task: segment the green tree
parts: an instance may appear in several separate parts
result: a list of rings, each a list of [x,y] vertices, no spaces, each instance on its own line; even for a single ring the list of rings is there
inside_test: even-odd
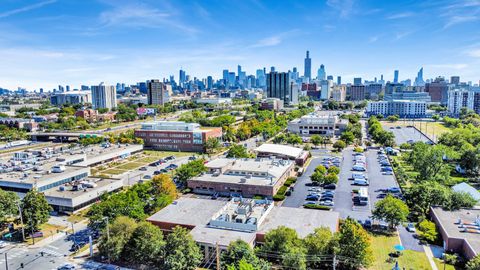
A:
[[[289,134],[287,138],[287,143],[290,144],[295,145],[300,144],[302,143],[302,139],[299,135],[293,134]]]
[[[321,144],[323,141],[322,137],[319,135],[312,135],[310,139],[310,141],[313,145],[317,146]]]
[[[415,170],[419,172],[418,178],[420,181],[429,180],[434,180],[444,182],[449,179],[450,171],[449,167],[444,160],[445,157],[454,157],[454,153],[447,147],[443,145],[436,145],[432,146],[424,143],[415,143],[411,152],[410,152],[408,160]]]
[[[180,182],[184,183],[191,178],[196,176],[205,171],[206,171],[206,168],[204,164],[204,160],[202,159],[196,159],[198,160],[191,161],[185,164],[183,164],[178,168],[176,170],[175,175],[178,179]]]
[[[290,228],[283,226],[279,226],[279,227],[270,231],[266,233],[265,238],[265,245],[261,246],[259,250],[262,254],[279,253],[288,253],[291,247],[301,247],[302,245],[301,239],[298,236],[296,231]]]
[[[408,216],[409,212],[408,206],[401,200],[394,197],[390,195],[381,200],[375,203],[375,207],[373,213],[374,218],[387,221],[390,225],[391,228],[393,228],[401,223],[406,221]]]
[[[325,166],[321,165],[320,165],[315,168],[315,172],[318,172],[322,174],[326,174],[327,172],[327,170]]]
[[[22,214],[23,221],[25,225],[27,231],[37,231],[40,225],[48,221],[50,211],[53,210],[47,201],[44,194],[39,192],[35,189],[33,189],[28,192],[22,200],[21,204]]]
[[[346,147],[346,143],[342,140],[338,140],[333,144],[333,148],[340,152],[342,150]]]
[[[326,175],[324,179],[324,184],[337,184],[339,179],[338,175],[337,175],[333,173],[330,173]]]
[[[391,115],[387,117],[386,120],[391,122],[395,122],[399,120],[399,116],[397,115]]]
[[[356,221],[348,217],[340,226],[340,230],[338,234],[338,240],[339,248],[338,255],[345,258],[341,263],[344,269],[353,269],[366,268],[372,263],[373,259],[370,237],[363,227]]]
[[[162,231],[156,226],[146,221],[139,223],[131,235],[123,250],[124,257],[129,262],[133,264],[147,265],[151,267],[157,265],[163,261],[165,249],[165,243]]]
[[[111,224],[107,224],[109,232],[108,235],[105,228],[99,240],[98,248],[101,255],[112,261],[118,261],[122,258],[122,254],[124,250],[125,246],[130,239],[137,226],[136,221],[128,217],[123,216],[119,216]]]
[[[220,141],[217,139],[219,138],[211,137],[210,138],[209,137],[205,143],[205,149],[207,153],[212,153],[217,149],[220,147]]]
[[[468,261],[465,267],[466,267],[466,270],[476,270],[480,269],[480,255],[478,255]]]
[[[331,263],[327,260],[323,260],[322,256],[333,255],[336,249],[338,249],[337,243],[336,239],[330,229],[326,227],[315,228],[314,232],[306,236],[303,241],[305,246],[307,255],[310,259],[308,263],[308,268],[317,269],[326,269],[330,267]]]
[[[437,236],[437,232],[435,223],[425,219],[417,225],[418,233],[419,237],[424,240],[429,242],[433,242],[436,240]]]
[[[201,253],[199,248],[187,229],[177,226],[173,230],[170,234],[167,235],[166,242],[166,249],[165,260],[164,265],[165,269],[176,270],[194,270],[201,261],[203,257]]]
[[[325,174],[322,173],[318,171],[315,171],[310,177],[310,178],[312,182],[316,182],[320,184],[324,183],[325,179]]]
[[[330,166],[327,171],[329,173],[336,174],[337,176],[340,172],[340,169],[338,167],[334,166]]]
[[[253,249],[249,245],[249,244],[239,239],[230,243],[226,251],[222,255],[221,259],[222,263],[220,264],[224,265],[237,267],[233,269],[240,269],[242,260],[248,262],[252,265],[253,269],[261,270],[265,270],[270,269],[270,265],[265,261],[257,257]]]
[[[287,269],[291,269],[306,270],[307,268],[306,250],[302,247],[298,246],[292,246],[287,248],[287,252],[283,254],[282,255],[282,265]]]
[[[441,206],[450,201],[450,189],[442,185],[437,182],[431,181],[427,181],[412,186],[411,188],[406,191],[405,195],[406,201],[411,211],[415,211],[418,215],[425,216],[427,215],[429,211],[431,206]]]
[[[10,217],[16,216],[18,213],[18,207],[19,199],[18,195],[14,192],[6,191],[0,189],[0,227],[3,227],[4,225]]]
[[[227,158],[248,158],[249,156],[249,155],[246,148],[244,146],[235,144],[230,147],[228,152],[227,154]]]
[[[463,192],[452,192],[450,198],[450,205],[446,208],[449,210],[458,210],[461,208],[471,208],[475,206],[478,203],[476,199],[472,197],[469,193]]]
[[[346,143],[348,145],[353,143],[355,139],[355,135],[352,132],[346,131],[341,134],[340,139]]]
[[[480,173],[480,149],[476,148],[473,148],[463,151],[459,163],[462,168],[465,169],[467,174],[474,176],[478,176]]]
[[[235,265],[236,264],[229,265],[227,266],[227,270],[257,270],[260,268],[255,268],[255,266],[253,264],[249,263],[249,261],[243,258]]]

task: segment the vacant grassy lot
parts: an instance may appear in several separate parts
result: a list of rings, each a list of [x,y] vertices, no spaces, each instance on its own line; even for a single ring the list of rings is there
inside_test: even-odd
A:
[[[408,121],[403,121],[399,120],[401,121],[392,122],[382,121],[382,125],[388,127],[393,127],[400,126],[404,127],[409,126],[413,126],[420,130],[431,139],[436,142],[442,133],[450,132],[450,128],[447,127],[442,124],[444,123],[438,122],[430,122]]]
[[[444,265],[443,260],[442,260],[435,258],[434,261],[438,269],[444,269]],[[457,268],[452,265],[447,264],[445,267],[445,270],[460,270],[460,268]]]
[[[390,253],[395,251],[394,246],[400,243],[397,234],[390,235],[376,234],[371,234],[372,240],[372,244],[374,259],[374,264],[368,269],[373,270],[377,270],[392,269],[395,264],[394,262],[392,263],[387,262]],[[402,255],[398,258],[400,268],[403,269],[404,268],[408,270],[431,270],[430,266],[427,256],[422,252],[418,252],[409,250],[405,250]]]
[[[128,170],[132,170],[140,167],[146,165],[145,163],[139,162],[130,162],[118,166],[113,169]]]
[[[101,174],[118,175],[127,172],[127,170],[115,169],[109,169],[104,171],[103,171],[99,174]]]
[[[40,241],[57,233],[57,231],[63,230],[67,228],[60,226],[46,223],[41,225],[40,226],[39,232],[40,230],[43,234],[43,237],[39,238],[35,238],[35,243],[39,242]],[[33,244],[33,240],[30,236],[29,232],[25,231],[25,237],[27,238],[26,240],[28,244]]]

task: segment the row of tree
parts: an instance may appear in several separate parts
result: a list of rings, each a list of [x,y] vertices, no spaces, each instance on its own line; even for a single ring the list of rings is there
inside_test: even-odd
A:
[[[375,116],[373,116],[369,118],[368,123],[368,132],[375,143],[385,146],[394,146],[395,144],[395,136],[393,132],[384,130],[381,124]]]
[[[314,172],[310,177],[313,183],[314,182],[321,184],[337,184],[339,179],[338,174],[340,173],[340,169],[339,168],[335,166],[330,166],[327,170],[324,165],[320,165],[315,168]]]

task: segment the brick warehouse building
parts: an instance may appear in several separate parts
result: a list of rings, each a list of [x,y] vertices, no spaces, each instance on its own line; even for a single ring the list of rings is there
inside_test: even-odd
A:
[[[200,127],[200,125],[196,123],[187,123],[179,121],[175,122],[165,121],[156,121],[154,122],[143,123],[140,129],[135,130],[135,136],[143,139],[145,147],[158,150],[173,151],[202,152],[204,151],[204,145],[207,140],[212,137],[221,139],[222,133],[222,128],[210,128]]]

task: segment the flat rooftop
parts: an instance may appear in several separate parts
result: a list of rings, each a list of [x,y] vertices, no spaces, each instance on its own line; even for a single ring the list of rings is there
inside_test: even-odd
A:
[[[253,246],[256,236],[256,232],[245,232],[229,230],[214,228],[209,227],[205,225],[199,225],[190,231],[190,233],[196,242],[208,244],[218,243],[218,245],[223,247],[227,247],[230,243],[239,239],[244,241],[252,246]]]
[[[455,224],[461,219],[464,223],[474,223],[476,219],[480,217],[480,209],[463,209],[455,211],[445,211],[438,207],[434,207],[436,208],[432,208],[433,213],[438,220],[441,226],[448,236],[448,238],[455,238],[462,239],[468,243],[478,255],[480,252],[480,234],[476,233],[461,232],[461,228],[459,228],[459,224]]]
[[[165,222],[186,225],[195,225],[208,224],[213,215],[226,205],[227,201],[215,200],[204,200],[193,198],[187,198],[183,197],[176,200],[171,204],[149,217],[147,220],[154,222]]]
[[[123,180],[117,179],[107,179],[91,178],[87,178],[80,181],[75,181],[78,183],[71,183],[63,185],[67,188],[62,191],[59,187],[53,188],[48,190],[44,192],[45,196],[61,198],[72,199],[79,197],[84,196],[86,192],[95,193],[99,191],[103,191],[107,186],[121,182]],[[94,183],[95,185],[94,187],[86,188],[82,190],[78,190],[74,191],[70,189],[75,185],[81,183],[79,182],[85,182]],[[100,195],[102,194],[97,194]]]
[[[119,157],[123,156],[127,156],[135,152],[143,150],[143,145],[136,144],[122,145],[112,144],[111,146],[106,148],[99,145],[90,146],[86,148],[77,151],[77,152],[86,154],[86,160],[78,164],[80,166],[90,166],[97,163]]]
[[[259,152],[269,153],[287,156],[295,158],[299,157],[304,151],[303,149],[295,147],[285,145],[275,144],[271,144],[265,143],[256,148],[254,151]]]
[[[209,162],[204,165],[209,169],[226,168],[222,175],[229,175],[242,176],[242,174],[236,172],[249,172],[253,173],[252,178],[253,178],[257,175],[254,173],[258,173],[258,176],[268,176],[266,175],[261,175],[261,173],[265,173],[269,175],[277,178],[283,175],[288,168],[292,165],[292,161],[286,160],[280,160],[264,158],[265,159],[244,159],[224,158],[220,158]]]

